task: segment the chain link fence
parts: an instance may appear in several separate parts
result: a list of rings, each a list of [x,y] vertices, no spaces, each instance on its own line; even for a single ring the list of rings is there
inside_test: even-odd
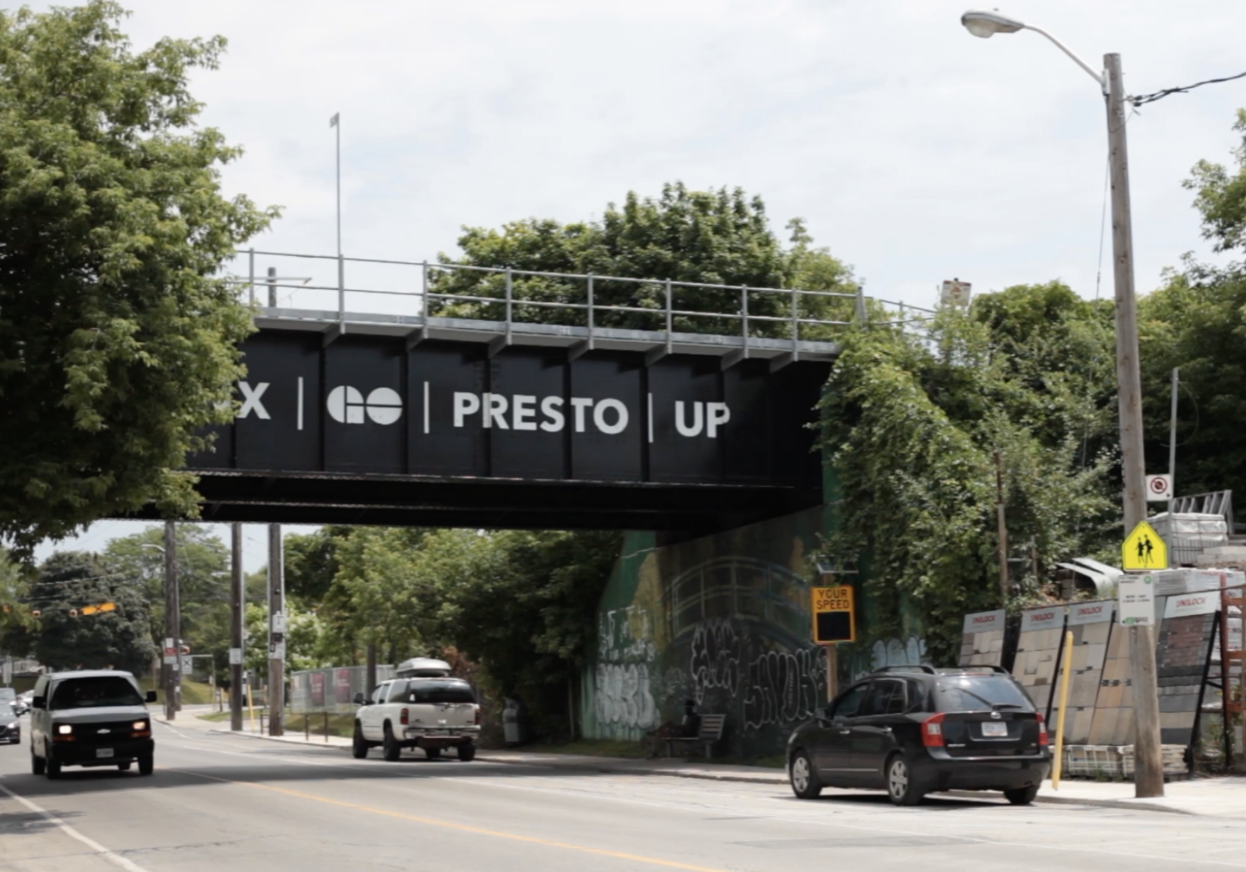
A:
[[[368,693],[366,677],[367,669],[363,666],[333,667],[291,672],[288,703],[292,714],[351,713],[357,711],[353,701],[356,693]],[[376,680],[378,684],[395,677],[394,665],[377,665],[376,670]]]

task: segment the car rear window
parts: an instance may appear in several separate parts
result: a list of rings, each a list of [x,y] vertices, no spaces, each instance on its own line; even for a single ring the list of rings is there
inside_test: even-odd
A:
[[[409,692],[414,694],[414,703],[472,703],[476,701],[472,688],[464,682],[453,681],[412,681],[409,686]]]
[[[120,676],[101,676],[86,678],[66,679],[56,686],[49,707],[51,709],[65,709],[113,706],[132,706],[144,704],[144,699],[130,681]]]
[[[997,675],[970,675],[946,675],[939,679],[937,686],[938,708],[944,712],[966,712],[989,711],[999,708],[1027,711],[1034,711],[1032,703],[1026,694],[1007,676]]]

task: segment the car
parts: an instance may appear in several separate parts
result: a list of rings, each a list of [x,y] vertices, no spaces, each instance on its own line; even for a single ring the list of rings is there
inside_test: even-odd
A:
[[[21,738],[21,725],[17,714],[6,714],[0,711],[0,743],[20,744]]]
[[[154,768],[154,743],[150,716],[145,704],[157,700],[154,690],[144,695],[132,673],[116,670],[95,670],[44,674],[39,678],[34,689],[30,728],[31,766],[34,774],[58,779],[64,766],[115,766],[124,772],[137,762],[140,775],[151,775]]]
[[[450,667],[442,661],[422,660],[423,669],[413,671],[416,677],[402,677],[381,683],[369,698],[357,693],[354,701],[359,707],[354,723],[352,753],[356,759],[365,758],[372,747],[382,746],[384,760],[397,761],[403,748],[421,748],[429,759],[437,759],[445,749],[454,748],[459,760],[466,762],[474,759],[480,728],[480,709],[473,690],[467,681],[449,676]]]
[[[967,667],[936,669],[930,666],[888,667],[856,681],[811,720],[796,727],[788,739],[786,759],[790,784],[797,797],[813,800],[825,787],[885,789],[894,805],[916,805],[928,793],[952,789],[1001,790],[1011,804],[1031,804],[1052,764],[1046,724],[1021,685],[1000,667]]]

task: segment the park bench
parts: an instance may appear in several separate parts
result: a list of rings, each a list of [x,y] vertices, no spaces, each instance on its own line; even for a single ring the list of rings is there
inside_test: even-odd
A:
[[[698,745],[704,745],[706,758],[710,758],[712,746],[721,739],[724,731],[726,718],[726,714],[706,714],[701,716],[701,723],[697,737],[665,737],[667,757],[672,757],[674,748],[677,744]]]

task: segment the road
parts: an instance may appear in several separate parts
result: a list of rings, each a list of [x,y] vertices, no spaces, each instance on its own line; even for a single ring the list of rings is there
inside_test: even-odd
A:
[[[158,725],[155,775],[71,769],[58,782],[30,775],[27,746],[0,746],[0,869],[15,872],[116,872],[216,872],[501,869],[511,872],[626,872],[667,869],[757,872],[815,868],[827,864],[850,870],[1060,870],[1246,868],[1246,833],[1240,821],[1145,811],[1066,806],[1011,807],[992,798],[981,802],[937,799],[914,809],[894,809],[880,794],[836,792],[812,803],[774,786],[609,774],[483,762],[427,761],[415,751],[398,763],[351,759],[343,750],[284,745],[206,732],[201,724]]]

